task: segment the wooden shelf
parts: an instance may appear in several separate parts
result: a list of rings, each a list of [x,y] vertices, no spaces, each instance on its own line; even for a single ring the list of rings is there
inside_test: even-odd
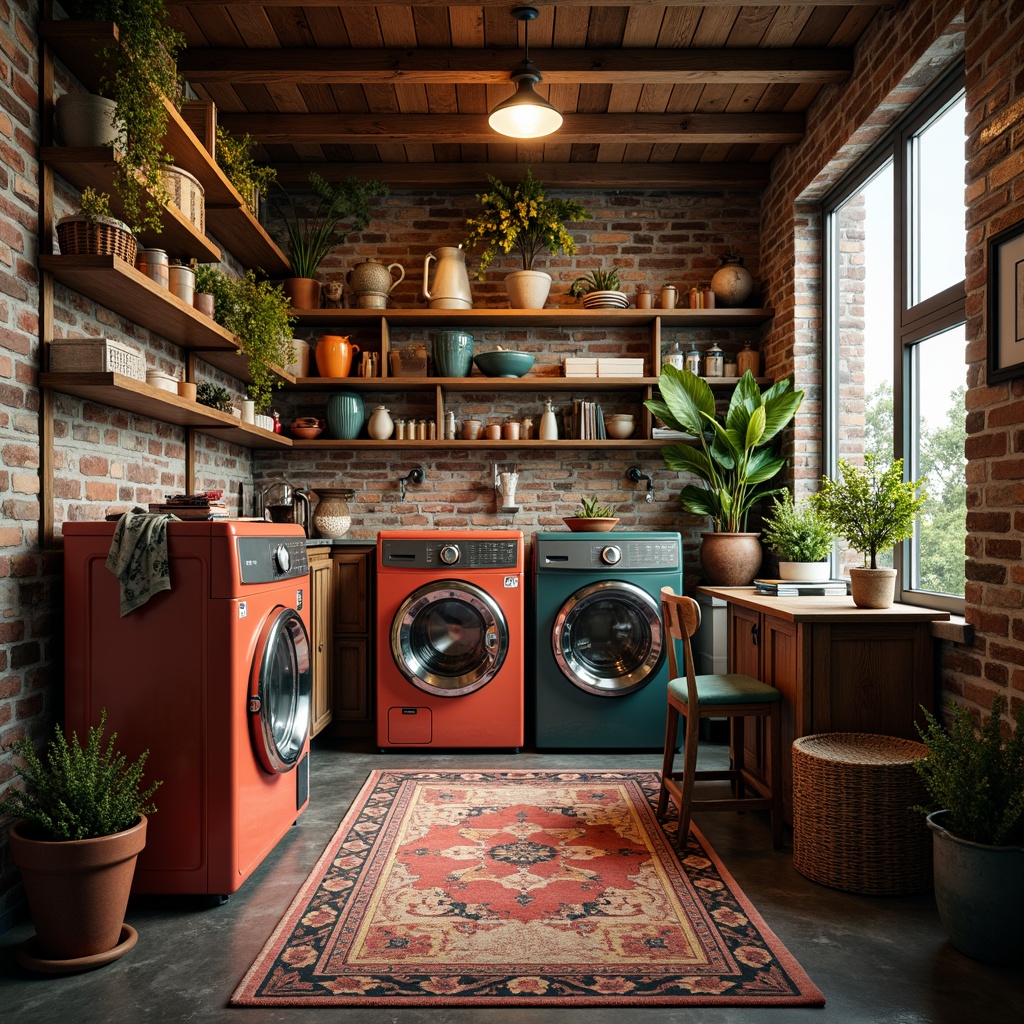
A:
[[[297,378],[288,390],[329,391],[338,389],[366,392],[426,392],[440,388],[448,392],[491,392],[495,393],[514,392],[520,393],[585,391],[590,392],[611,392],[653,387],[657,384],[657,378],[568,378],[552,375],[527,376],[520,378],[489,378],[481,375],[460,378],[421,377],[345,378],[307,377]]]
[[[168,115],[168,128],[164,140],[165,149],[173,155],[175,165],[195,176],[204,187],[207,226],[216,239],[248,266],[262,268],[269,276],[287,276],[291,270],[288,258],[249,212],[239,194],[170,101],[164,99]],[[90,91],[99,92],[102,70],[99,55],[104,47],[117,45],[119,41],[118,29],[114,23],[70,20],[44,21],[40,25],[40,34],[72,72]],[[204,261],[215,262],[221,258],[219,254]],[[200,256],[196,251],[186,255]],[[109,177],[105,190],[109,189]]]
[[[769,321],[775,315],[772,309],[659,310],[624,309],[590,310],[575,307],[532,310],[477,308],[468,310],[432,309],[338,309],[292,310],[299,326],[312,328],[338,325],[369,326],[384,322],[388,324],[443,327],[486,327],[490,326],[555,327],[648,327],[658,320],[663,327],[753,327]]]
[[[524,450],[578,450],[582,449],[659,450],[668,442],[662,440],[633,438],[627,439],[588,440],[567,438],[554,441],[544,440],[481,440],[447,440],[405,441],[387,440],[382,441],[361,439],[351,440],[291,440],[291,448],[298,450],[387,450],[418,451],[485,450],[519,451]],[[696,443],[684,441],[680,443]]]
[[[53,390],[183,427],[196,429],[247,448],[287,448],[293,446],[290,439],[255,426],[241,423],[233,415],[215,410],[128,377],[110,372],[79,373],[61,372],[47,372],[40,375],[40,384]]]

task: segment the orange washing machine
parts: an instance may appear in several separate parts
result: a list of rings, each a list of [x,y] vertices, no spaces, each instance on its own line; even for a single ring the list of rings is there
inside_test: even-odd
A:
[[[121,618],[118,579],[105,566],[115,526],[114,522],[65,523],[63,527],[65,560],[66,726],[82,738],[107,708],[107,738],[113,731],[129,761],[148,748],[144,782],[163,780],[153,799],[158,811],[148,819],[146,846],[139,858],[132,890],[137,893],[202,894],[223,897],[236,891],[284,835],[308,804],[311,677],[308,632],[308,568],[302,527],[259,522],[169,522],[168,543],[171,587]]]
[[[524,537],[520,530],[454,531],[381,531],[377,540],[377,739],[380,750],[433,747],[520,749],[524,740]]]

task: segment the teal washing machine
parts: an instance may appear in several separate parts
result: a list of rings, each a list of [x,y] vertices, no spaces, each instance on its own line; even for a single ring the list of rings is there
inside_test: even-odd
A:
[[[605,533],[538,533],[533,540],[533,586],[536,626],[535,645],[535,740],[537,748],[601,748],[662,749],[666,717],[667,665],[659,593],[665,585],[682,594],[682,542],[678,532],[609,532]]]

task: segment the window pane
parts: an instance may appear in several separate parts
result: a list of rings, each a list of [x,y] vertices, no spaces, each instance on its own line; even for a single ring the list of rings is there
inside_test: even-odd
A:
[[[917,343],[911,348],[911,372],[910,417],[912,450],[910,471],[914,479],[924,477],[928,498],[920,516],[912,548],[910,575],[910,588],[963,597],[965,586],[966,497],[965,418],[965,328],[962,324]]]
[[[913,241],[911,255],[912,276],[910,303],[914,305],[965,279],[966,239],[965,216],[965,98],[962,94],[912,139],[913,190],[911,219]]]

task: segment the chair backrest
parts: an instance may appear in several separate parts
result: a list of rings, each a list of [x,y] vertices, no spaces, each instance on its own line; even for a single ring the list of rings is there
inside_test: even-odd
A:
[[[688,702],[691,708],[696,708],[699,702],[691,643],[691,639],[700,625],[701,614],[699,605],[689,597],[675,594],[671,587],[666,586],[660,589],[665,634],[668,638],[668,662],[670,679],[680,678],[685,675],[687,682]],[[682,650],[684,662],[684,671],[680,673],[677,652],[677,641]]]

